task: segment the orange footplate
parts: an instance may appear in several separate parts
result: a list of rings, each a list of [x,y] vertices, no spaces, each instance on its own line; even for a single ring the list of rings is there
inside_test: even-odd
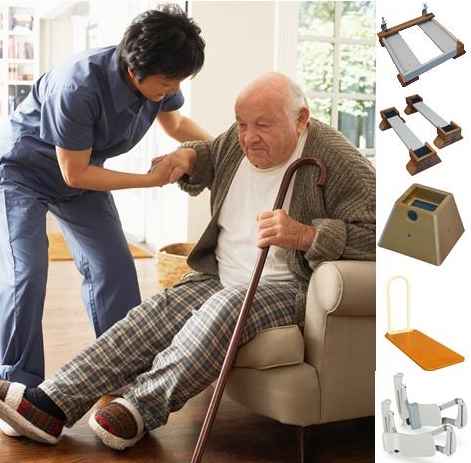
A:
[[[388,339],[423,369],[429,371],[438,369],[462,362],[464,361],[464,357],[417,330],[412,330],[408,331],[395,333],[388,333],[384,336]]]

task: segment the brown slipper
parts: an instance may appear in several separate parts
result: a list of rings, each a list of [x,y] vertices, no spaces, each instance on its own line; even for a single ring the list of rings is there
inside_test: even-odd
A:
[[[117,450],[122,450],[132,446],[145,435],[146,432],[143,420],[136,408],[127,400],[123,398],[119,398],[112,401],[102,408],[94,412],[90,417],[89,424],[93,431],[103,442],[107,446]]]
[[[64,425],[64,422],[41,410],[27,400],[23,397],[26,386],[22,384],[0,380],[0,419],[4,421],[20,434],[36,441],[49,444],[57,444]]]

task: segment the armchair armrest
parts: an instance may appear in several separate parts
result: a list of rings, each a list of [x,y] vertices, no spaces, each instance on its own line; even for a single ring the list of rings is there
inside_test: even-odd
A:
[[[335,312],[335,316],[375,316],[376,310],[375,297],[375,262],[369,261],[342,260],[325,262],[319,265],[312,275],[307,298],[306,312],[317,311],[328,313]]]
[[[306,362],[314,366],[318,373],[320,384],[322,401],[321,406],[321,421],[325,422],[374,414],[375,331],[376,296],[375,291],[375,261],[325,261],[317,267],[313,274],[308,288],[304,334]]]

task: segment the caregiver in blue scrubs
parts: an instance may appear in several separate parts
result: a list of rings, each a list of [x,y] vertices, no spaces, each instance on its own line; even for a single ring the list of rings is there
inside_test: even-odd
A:
[[[113,171],[103,166],[107,159],[127,152],[137,144],[156,119],[168,135],[179,141],[210,138],[209,134],[190,119],[182,116],[178,111],[184,100],[180,88],[181,81],[198,73],[204,62],[204,43],[198,26],[175,5],[166,5],[160,9],[144,12],[128,27],[119,45],[86,51],[67,59],[38,79],[29,95],[0,129],[0,377],[34,387],[44,379],[44,361],[42,321],[48,266],[48,242],[46,232],[46,214],[49,210],[59,221],[76,264],[83,277],[82,297],[97,337],[125,315],[127,311],[141,302],[136,271],[110,190],[161,186],[177,180],[184,172],[174,170],[166,157],[142,174]]]

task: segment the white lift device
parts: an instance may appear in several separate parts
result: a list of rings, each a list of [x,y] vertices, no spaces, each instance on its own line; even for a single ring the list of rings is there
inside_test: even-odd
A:
[[[404,424],[408,425],[413,429],[419,429],[424,426],[438,426],[446,424],[450,424],[459,429],[463,428],[467,423],[467,410],[463,399],[456,398],[442,405],[410,403],[407,394],[407,389],[403,382],[403,374],[399,373],[394,376],[394,384],[396,400],[396,405],[400,416]],[[442,417],[442,411],[455,405],[458,407],[457,418]]]
[[[456,449],[456,439],[454,428],[463,428],[467,423],[467,415],[465,403],[462,399],[455,399],[442,405],[409,403],[406,387],[403,383],[403,374],[399,373],[394,376],[394,384],[397,408],[404,425],[409,426],[413,430],[419,429],[425,426],[431,426],[436,427],[428,432],[408,434],[398,432],[395,425],[394,414],[390,409],[391,400],[387,399],[381,403],[383,424],[384,431],[382,437],[384,450],[393,453],[397,453],[409,457],[423,457],[432,456],[438,451],[448,456],[453,454]],[[458,405],[458,413],[455,419],[441,416],[442,410]],[[447,434],[444,445],[438,445],[434,437],[443,433]]]
[[[433,13],[427,13],[427,4],[424,5],[421,16],[395,26],[388,29],[384,16],[381,25],[381,30],[378,34],[380,44],[385,47],[394,63],[399,73],[397,77],[403,87],[417,80],[421,74],[452,58],[454,59],[465,54],[464,44],[453,35],[435,19]],[[424,63],[421,63],[399,32],[417,25],[435,44],[442,53],[437,56]]]
[[[430,122],[437,130],[437,136],[434,141],[434,145],[441,149],[463,138],[461,134],[461,127],[452,121],[448,122],[442,118],[427,105],[423,102],[423,98],[416,94],[405,98],[407,105],[404,112],[408,115],[418,112]]]
[[[407,457],[426,457],[433,456],[438,451],[448,456],[453,454],[456,449],[456,438],[453,427],[448,424],[443,425],[431,431],[418,434],[407,434],[398,432],[395,425],[394,414],[390,409],[391,400],[387,399],[381,403],[383,424],[384,430],[382,437],[384,450],[388,452],[400,454]],[[435,443],[435,436],[446,432],[446,443],[442,446]]]
[[[406,125],[404,119],[399,116],[399,111],[394,107],[379,111],[382,119],[379,127],[382,131],[393,128],[396,133],[409,150],[410,161],[406,165],[407,170],[412,176],[441,162],[436,152],[427,142],[424,145]]]

